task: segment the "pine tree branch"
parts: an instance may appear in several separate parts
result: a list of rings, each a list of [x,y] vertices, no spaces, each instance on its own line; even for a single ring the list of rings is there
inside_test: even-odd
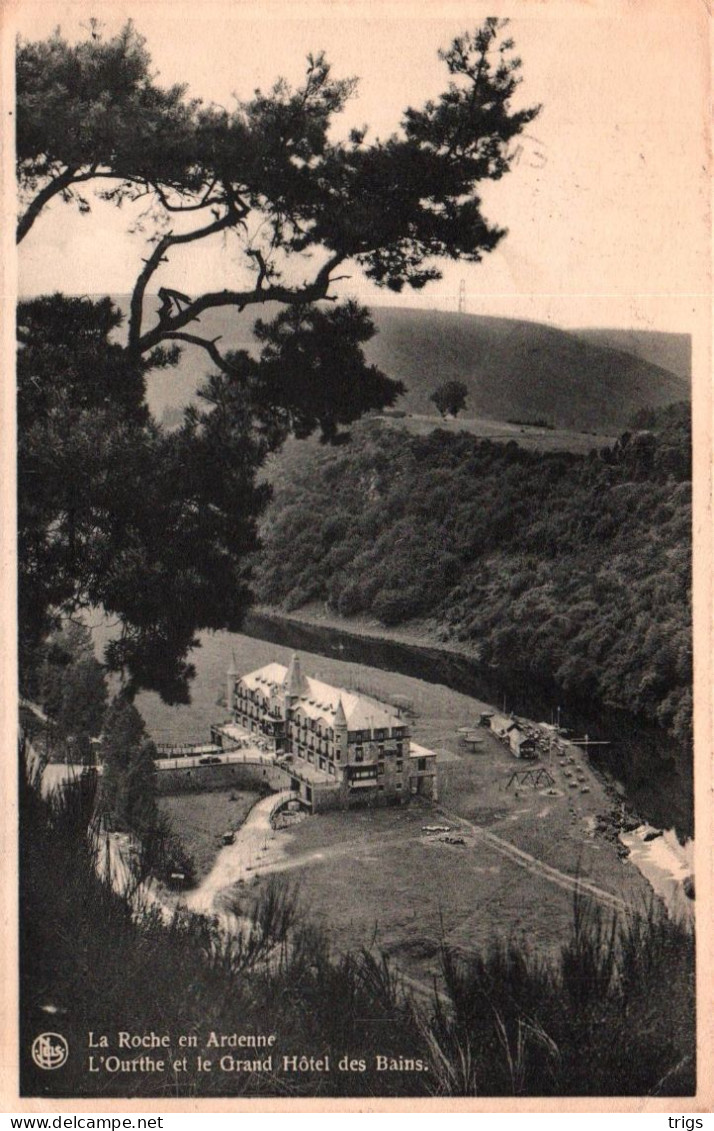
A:
[[[29,232],[45,206],[56,196],[67,190],[76,179],[77,168],[68,168],[51,180],[33,199],[18,220],[16,235],[16,241],[19,245]]]
[[[243,222],[249,211],[247,205],[230,201],[224,215],[209,224],[186,233],[176,234],[170,232],[161,238],[139,274],[130,302],[129,336],[128,347],[131,354],[138,356],[157,345],[162,340],[164,328],[179,328],[194,319],[190,318],[174,324],[174,320],[167,319],[165,315],[160,319],[157,327],[147,335],[142,336],[141,332],[144,300],[147,286],[161,263],[167,260],[167,253],[170,248],[204,239]],[[153,339],[147,345],[147,339],[153,335]]]
[[[229,375],[233,375],[237,372],[222,355],[216,346],[216,342],[220,340],[220,336],[209,340],[196,335],[180,331],[167,331],[163,336],[163,340],[179,341],[198,346],[206,351],[217,366],[223,372]]]
[[[207,293],[197,298],[168,318],[164,317],[155,327],[136,340],[134,348],[138,354],[144,354],[194,321],[206,310],[230,306],[241,312],[246,306],[266,303],[275,301],[287,305],[296,305],[329,299],[328,290],[333,281],[332,272],[345,258],[344,253],[335,253],[318,271],[313,281],[301,287],[293,288],[275,285],[243,291],[226,290]],[[165,250],[160,242],[152,259]],[[157,268],[153,267],[150,273]]]

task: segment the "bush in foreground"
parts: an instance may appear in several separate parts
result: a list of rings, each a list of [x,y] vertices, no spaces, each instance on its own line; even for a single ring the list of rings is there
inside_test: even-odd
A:
[[[687,1095],[695,1093],[695,1004],[693,935],[653,904],[643,913],[611,918],[597,904],[576,893],[572,932],[554,963],[525,952],[521,943],[495,943],[487,954],[463,958],[446,947],[441,954],[448,1005],[439,1000],[433,1017],[419,1027],[427,1042],[439,1091],[454,1095]]]

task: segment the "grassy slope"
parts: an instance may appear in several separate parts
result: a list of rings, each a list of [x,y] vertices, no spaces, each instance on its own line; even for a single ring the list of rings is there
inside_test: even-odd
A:
[[[686,385],[664,370],[623,353],[591,345],[562,330],[531,322],[446,313],[396,309],[377,311],[376,318],[381,332],[368,348],[371,359],[410,386],[403,406],[414,412],[431,412],[429,397],[435,386],[449,378],[461,379],[469,386],[469,413],[497,419],[544,419],[560,427],[595,428],[624,426],[641,404],[663,404],[686,397]]]
[[[470,389],[467,415],[504,421],[543,419],[561,428],[602,430],[624,428],[638,408],[665,404],[689,397],[689,380],[663,367],[682,345],[669,341],[678,335],[665,335],[649,343],[650,356],[662,356],[662,366],[612,347],[605,340],[610,331],[603,331],[603,343],[585,340],[587,336],[528,321],[401,308],[374,307],[373,314],[379,333],[365,349],[369,360],[406,384],[409,390],[398,406],[411,413],[433,413],[429,397],[438,384],[449,379],[463,380]],[[187,402],[209,367],[198,351],[186,349],[177,370],[151,375],[149,398],[156,415]],[[254,349],[251,327],[257,314],[269,319],[276,311],[269,304],[258,311],[239,316],[224,310],[207,311],[201,318],[200,332],[209,339],[221,335],[223,348]],[[127,299],[120,296],[114,299],[126,310]]]
[[[572,331],[580,338],[594,345],[624,351],[653,364],[666,369],[688,383],[691,379],[691,362],[692,344],[690,335],[684,334],[632,329],[594,328],[585,328]]]
[[[689,531],[687,469],[688,431],[682,410],[657,435],[645,433],[605,459],[535,454],[436,432],[428,439],[416,439],[376,424],[355,427],[352,445],[320,456],[283,482],[276,476],[276,496],[263,524],[264,543],[255,588],[262,603],[296,609],[311,601],[326,601],[343,616],[365,612],[390,626],[428,615],[443,616],[444,638],[471,643],[483,662],[513,677],[514,685],[545,677],[555,679],[563,691],[587,704],[594,696],[670,727],[687,741],[689,658],[687,604]]]
[[[235,830],[243,823],[250,809],[261,795],[257,792],[229,790],[220,790],[207,793],[178,794],[159,798],[159,810],[168,816],[183,845],[194,859],[198,881],[210,871],[220,847],[222,834],[229,829]]]

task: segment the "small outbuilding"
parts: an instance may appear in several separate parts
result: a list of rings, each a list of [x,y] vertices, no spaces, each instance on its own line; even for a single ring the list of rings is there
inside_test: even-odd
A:
[[[535,759],[538,755],[535,738],[524,733],[516,726],[509,731],[508,738],[511,751],[517,758],[528,759],[530,760]]]
[[[507,745],[516,758],[533,759],[537,757],[537,747],[535,737],[523,731],[512,717],[499,714],[493,714],[490,719],[490,726],[493,733],[503,742]]]

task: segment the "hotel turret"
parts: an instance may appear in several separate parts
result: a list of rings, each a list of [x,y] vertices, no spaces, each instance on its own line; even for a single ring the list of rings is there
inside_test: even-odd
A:
[[[328,684],[304,674],[298,655],[293,655],[288,667],[275,662],[243,675],[237,675],[235,661],[227,673],[229,708],[236,723],[269,744],[279,765],[290,775],[291,789],[313,810],[364,804],[399,804],[414,794],[437,800],[436,754],[412,741],[409,726],[399,709],[367,695]]]

